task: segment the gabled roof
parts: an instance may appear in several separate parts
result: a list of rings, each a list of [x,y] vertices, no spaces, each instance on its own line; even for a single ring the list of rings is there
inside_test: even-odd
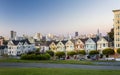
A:
[[[90,38],[96,43],[99,39],[99,37],[95,37],[97,38]]]
[[[112,39],[107,36],[102,37],[109,42],[112,42]]]
[[[7,46],[0,46],[0,49],[4,49],[8,47]]]
[[[26,41],[28,44],[31,44],[28,39],[23,39],[25,40],[12,40],[12,41],[14,45],[18,45],[20,43],[25,44]]]
[[[53,42],[57,45],[59,41],[58,41]]]
[[[64,40],[62,41],[61,42],[65,45],[68,40]]]
[[[84,43],[89,39],[87,38],[83,39],[79,39]]]

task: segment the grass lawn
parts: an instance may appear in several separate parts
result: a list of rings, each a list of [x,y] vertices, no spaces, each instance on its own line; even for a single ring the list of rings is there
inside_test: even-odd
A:
[[[89,70],[75,69],[61,68],[0,68],[0,75],[119,75],[120,74],[120,70]]]
[[[18,63],[16,62],[23,63],[50,63],[63,64],[79,64],[88,65],[92,65],[92,62],[88,61],[84,61],[74,60],[23,60],[12,58],[3,58],[5,59],[0,59],[0,62],[13,62]]]

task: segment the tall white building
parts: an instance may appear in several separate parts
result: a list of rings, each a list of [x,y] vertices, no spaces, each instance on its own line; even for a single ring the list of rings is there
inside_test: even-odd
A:
[[[113,10],[114,16],[114,21],[113,19],[114,23],[114,48],[116,49],[120,48],[120,10]]]

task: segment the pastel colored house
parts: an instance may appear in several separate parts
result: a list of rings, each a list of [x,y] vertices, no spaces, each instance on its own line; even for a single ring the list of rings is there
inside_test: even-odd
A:
[[[88,54],[91,50],[97,50],[97,44],[98,38],[89,38],[85,43],[85,49]]]
[[[57,51],[64,51],[65,53],[65,44],[64,46],[65,41],[59,41],[57,44]]]
[[[57,52],[57,43],[59,42],[53,41],[52,40],[49,46],[51,48],[49,49],[55,52]]]
[[[9,41],[7,47],[8,45],[8,55],[16,56],[19,55],[30,52],[30,51],[34,51],[35,49],[35,45],[30,43],[28,40],[29,39],[26,39],[22,40],[11,40]]]
[[[85,50],[85,41],[88,39],[79,39],[75,40],[75,44],[74,42],[75,45],[74,46],[76,51],[79,50]]]
[[[66,51],[74,51],[74,43],[70,40],[69,40],[65,43],[65,47]]]
[[[113,47],[112,44],[112,40],[108,37],[101,37],[97,42],[97,50],[101,53],[103,52],[101,51],[107,48],[112,48]]]

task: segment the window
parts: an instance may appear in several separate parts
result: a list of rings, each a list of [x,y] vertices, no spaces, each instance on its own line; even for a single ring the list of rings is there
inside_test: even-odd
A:
[[[119,13],[118,18],[120,18],[120,14]]]
[[[120,23],[118,19],[117,24],[119,24]],[[119,26],[118,25],[118,27],[119,27]]]
[[[105,47],[105,43],[104,42],[103,47]]]
[[[118,30],[120,28],[118,25]]]
[[[93,48],[92,45],[91,48]]]
[[[116,44],[116,47],[120,47],[120,44]]]
[[[21,51],[17,51],[17,54],[21,53],[19,52]]]

